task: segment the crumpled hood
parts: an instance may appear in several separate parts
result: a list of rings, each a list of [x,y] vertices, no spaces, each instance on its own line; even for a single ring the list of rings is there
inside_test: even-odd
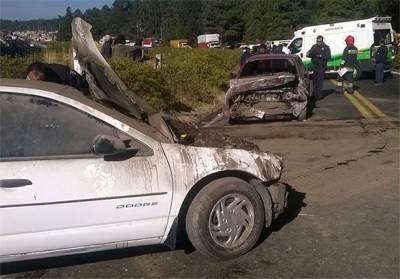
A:
[[[276,73],[270,76],[261,76],[245,78],[235,79],[231,81],[231,93],[241,93],[250,91],[263,90],[283,85],[290,82],[294,81],[297,77],[293,74],[285,72],[280,73]]]
[[[164,151],[173,171],[174,179],[177,185],[186,188],[190,187],[203,178],[210,174],[222,171],[242,171],[255,176],[263,181],[276,181],[280,179],[281,174],[283,167],[283,159],[277,155],[269,153],[247,151],[240,149],[232,149],[210,148],[185,146],[174,144],[162,144]]]
[[[172,142],[176,142],[177,139],[158,111],[149,105],[140,97],[136,94],[130,91],[102,56],[97,47],[93,39],[91,32],[92,26],[81,18],[77,17],[72,22],[72,43],[80,69],[85,73],[85,77],[94,96],[98,100],[109,103],[137,119],[148,123],[165,136]]]

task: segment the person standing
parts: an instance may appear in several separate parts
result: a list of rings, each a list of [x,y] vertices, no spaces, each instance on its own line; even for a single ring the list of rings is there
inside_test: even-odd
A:
[[[111,49],[112,43],[113,41],[111,36],[110,35],[106,35],[104,38],[104,42],[101,48],[101,52],[102,56],[106,59],[110,59],[112,56],[112,47]]]
[[[339,75],[337,83],[336,92],[339,93],[344,93],[343,81],[347,81],[347,93],[352,94],[354,89],[353,88],[353,83],[355,67],[357,62],[358,49],[354,45],[355,38],[350,35],[345,38],[346,46],[343,52],[342,57],[341,67],[339,71]]]
[[[376,51],[374,56],[375,66],[375,85],[380,87],[383,83],[384,79],[384,73],[385,67],[387,60],[388,49],[386,45],[385,46],[385,41],[386,40],[382,39],[380,41],[380,45]]]
[[[259,46],[258,50],[258,54],[267,54],[267,46],[263,43]]]
[[[243,65],[251,55],[250,53],[250,49],[249,47],[245,47],[243,50],[243,52],[240,59],[240,65]]]
[[[314,101],[317,100],[322,99],[323,82],[325,73],[327,68],[327,61],[331,58],[331,54],[330,47],[324,43],[323,36],[319,35],[316,40],[316,44],[313,45],[311,49],[307,53],[307,57],[311,58],[313,65],[313,93]]]
[[[112,58],[121,58],[130,57],[131,53],[134,49],[133,47],[126,45],[126,40],[124,35],[118,35],[115,39],[112,46]]]

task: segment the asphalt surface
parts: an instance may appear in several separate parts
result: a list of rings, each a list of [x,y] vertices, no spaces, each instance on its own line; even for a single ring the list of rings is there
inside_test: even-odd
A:
[[[375,87],[372,80],[357,81],[357,92],[367,100],[358,99],[357,107],[345,95],[333,94],[333,82],[325,81],[325,98],[319,102],[311,118],[306,121],[256,123],[230,126],[217,115],[207,122],[209,129],[218,129],[228,134],[246,138],[259,146],[261,150],[279,153],[285,157],[285,171],[282,179],[290,190],[288,204],[285,214],[278,219],[271,228],[265,231],[258,245],[247,254],[235,260],[224,262],[214,262],[189,248],[171,251],[161,246],[156,246],[24,262],[4,264],[0,267],[4,278],[25,278],[40,277],[44,278],[129,277],[187,277],[285,278],[324,277],[347,278],[361,277],[374,278],[399,278],[399,184],[400,155],[399,138],[399,76],[393,76],[380,87]],[[371,102],[375,109],[370,109],[366,102]]]

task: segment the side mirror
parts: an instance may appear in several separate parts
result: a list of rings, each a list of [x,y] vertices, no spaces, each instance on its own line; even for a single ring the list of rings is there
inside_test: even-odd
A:
[[[125,141],[111,136],[105,135],[97,135],[93,140],[90,148],[93,153],[99,156],[104,156],[105,161],[120,161],[128,159],[134,156],[138,151],[137,149],[132,149],[129,144],[129,140]]]

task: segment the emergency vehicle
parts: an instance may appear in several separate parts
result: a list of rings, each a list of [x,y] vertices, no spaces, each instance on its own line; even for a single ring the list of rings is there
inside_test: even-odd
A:
[[[394,43],[394,32],[391,25],[391,17],[375,17],[368,19],[344,22],[312,26],[306,27],[294,32],[294,37],[284,51],[287,53],[295,54],[301,57],[306,68],[311,68],[312,64],[311,59],[306,57],[307,53],[316,42],[316,37],[321,34],[324,38],[324,42],[330,47],[332,57],[328,62],[328,68],[327,72],[333,73],[338,71],[341,63],[343,50],[346,46],[345,39],[348,35],[352,35],[355,39],[355,45],[358,49],[358,63],[355,69],[354,75],[356,79],[361,77],[362,72],[374,71],[374,65],[372,58],[374,52],[377,48],[381,39],[384,39],[389,50],[387,60],[387,69],[390,69],[394,56],[393,41]]]

